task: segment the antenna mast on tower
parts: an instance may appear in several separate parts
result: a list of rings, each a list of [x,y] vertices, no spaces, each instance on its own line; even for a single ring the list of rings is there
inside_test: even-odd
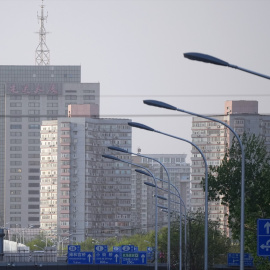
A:
[[[38,19],[39,21],[40,19],[40,29],[38,33],[39,35],[39,44],[37,48],[36,47],[35,64],[38,65],[49,65],[50,63],[50,52],[46,44],[46,34],[49,32],[46,32],[44,24],[44,21],[47,20],[48,14],[47,12],[47,16],[44,16],[44,9],[43,0],[42,0],[41,11],[41,16],[37,15]]]

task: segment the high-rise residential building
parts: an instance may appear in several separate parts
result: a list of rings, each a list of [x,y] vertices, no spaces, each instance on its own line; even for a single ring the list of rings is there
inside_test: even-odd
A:
[[[40,176],[40,125],[43,120],[56,120],[59,116],[63,117],[68,116],[68,104],[94,104],[99,105],[99,83],[81,83],[81,66],[2,66],[0,68],[0,182],[0,225],[5,226],[7,222],[9,227],[14,228],[18,227],[39,226]]]
[[[41,155],[40,159],[41,173],[40,200],[40,228],[50,236],[58,235],[58,241],[71,242],[82,242],[88,237],[101,240],[111,237],[127,235],[131,235],[131,187],[130,183],[131,169],[128,165],[103,158],[102,155],[109,152],[107,146],[116,145],[122,148],[131,150],[131,129],[127,123],[131,120],[125,119],[105,119],[82,117],[84,113],[91,115],[91,106],[95,113],[95,106],[90,105],[70,105],[69,110],[70,117],[61,118],[57,120],[43,121],[41,128]]]
[[[214,116],[214,118],[221,120],[232,127],[240,137],[244,133],[253,134],[264,138],[269,151],[270,151],[270,115],[260,115],[258,112],[258,101],[250,101],[240,100],[238,101],[225,101],[225,107],[224,116]],[[192,124],[192,141],[202,150],[207,160],[208,165],[220,165],[226,151],[231,144],[233,136],[233,134],[222,124],[198,117],[193,117]],[[205,175],[204,163],[201,156],[194,146],[192,149],[191,193],[191,210],[196,211],[200,209],[204,211],[205,202],[203,189],[201,182]],[[219,200],[214,202],[209,202],[208,211],[209,209],[209,218],[220,222],[221,229],[228,234],[227,219],[226,215],[229,210],[226,206],[222,205]]]
[[[138,156],[133,156],[132,161],[150,170],[153,175],[158,179],[168,181],[167,175],[165,170],[158,162],[151,159],[152,158],[161,162],[166,168],[170,176],[170,183],[174,185],[180,193],[180,195],[187,209],[189,208],[190,192],[190,164],[186,163],[186,154],[143,154],[149,158]],[[146,232],[154,229],[155,223],[155,196],[155,188],[144,184],[144,182],[150,182],[155,185],[153,178],[144,175],[136,172],[133,169],[132,176],[132,208],[133,218],[132,223],[135,232]],[[175,211],[177,217],[180,213],[179,205],[180,201],[178,197],[174,195],[171,195],[171,211]],[[158,189],[158,194],[168,198],[168,187],[167,183],[159,180],[157,180],[158,187],[162,188],[164,190]],[[159,208],[158,221],[159,227],[166,226],[167,224],[167,213],[161,213]],[[168,201],[160,200],[158,200],[159,205],[168,206]],[[171,185],[170,192],[178,194],[174,187]],[[186,210],[182,206],[182,214]]]

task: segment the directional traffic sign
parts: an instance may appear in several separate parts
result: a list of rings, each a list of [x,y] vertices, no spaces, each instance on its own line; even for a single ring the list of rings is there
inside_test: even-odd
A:
[[[120,253],[118,252],[96,252],[95,255],[95,264],[120,264]]]
[[[134,245],[123,245],[121,246],[122,252],[134,252]]]
[[[80,245],[68,245],[68,252],[80,252]]]
[[[108,246],[106,245],[95,245],[95,252],[107,252],[108,250]]]
[[[240,253],[228,253],[227,260],[228,266],[240,266]],[[244,266],[253,266],[253,259],[251,255],[252,254],[245,253],[244,256]]]
[[[121,247],[117,246],[113,246],[113,251],[116,252],[121,252]]]
[[[141,265],[146,264],[147,259],[146,256],[146,252],[123,252],[122,255],[122,264],[126,265],[129,264],[136,265],[134,264]]]
[[[270,256],[270,219],[258,219],[257,222],[257,255],[260,256]]]
[[[93,252],[68,252],[68,264],[93,264]]]

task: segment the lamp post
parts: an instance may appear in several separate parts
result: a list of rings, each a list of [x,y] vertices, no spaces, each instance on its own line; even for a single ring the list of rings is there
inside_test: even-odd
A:
[[[203,153],[199,147],[195,144],[194,143],[183,138],[168,134],[154,129],[148,126],[138,123],[133,122],[129,122],[128,125],[138,128],[154,132],[171,137],[179,140],[184,141],[192,145],[198,150],[202,157],[204,161],[205,169],[205,229],[205,238],[204,249],[205,247],[204,254],[204,269],[207,270],[208,268],[208,172],[208,168],[206,159]]]
[[[176,194],[172,192],[170,193],[178,197],[180,201],[179,203],[180,207],[180,225],[179,229],[180,233],[179,238],[179,270],[182,270],[182,207],[183,204],[185,211],[185,270],[186,268],[187,249],[187,244],[186,225],[186,207],[183,200],[182,200],[181,195],[178,189],[175,185],[171,184],[170,184],[176,191],[179,194]],[[152,177],[146,172],[138,169],[135,170],[136,172]],[[168,183],[167,181],[157,178],[156,179],[166,183]],[[170,209],[167,209],[168,213],[168,215],[171,215],[171,211],[168,210]],[[159,188],[158,186],[158,190],[159,189],[165,190],[163,188]],[[165,191],[167,191],[166,189]],[[176,201],[175,203],[177,203]],[[182,201],[182,205],[181,204]]]
[[[168,211],[170,212],[171,207],[170,190],[170,176],[168,171],[164,164],[157,159],[147,156],[138,153],[134,153],[130,151],[117,147],[113,146],[109,146],[108,149],[121,152],[124,153],[131,154],[142,157],[147,158],[153,160],[161,165],[164,169],[167,175],[168,181]],[[170,223],[171,218],[169,214],[168,219],[168,231],[167,242],[168,240],[167,247],[167,269],[170,270],[170,257],[171,252],[170,247],[170,232],[171,228]]]
[[[157,204],[157,184],[155,176],[151,173],[151,171],[144,167],[140,165],[136,164],[133,163],[126,160],[123,160],[111,155],[102,155],[102,157],[106,158],[120,162],[121,162],[135,166],[146,170],[152,177],[155,183],[155,196],[156,194],[155,201],[155,270],[159,269],[158,268],[158,259],[157,255],[158,243],[158,236],[157,238],[158,230],[158,225],[157,227],[158,221]]]
[[[144,100],[145,104],[153,106],[167,109],[172,110],[174,110],[185,113],[212,121],[217,122],[223,125],[229,129],[234,135],[238,141],[238,142],[240,146],[242,158],[241,167],[241,212],[240,233],[240,270],[244,270],[244,228],[245,212],[244,214],[245,208],[244,202],[245,200],[245,155],[244,148],[241,141],[239,136],[238,135],[229,125],[222,121],[218,119],[206,116],[191,112],[183,110],[163,102],[152,100]]]
[[[229,67],[232,68],[246,72],[257,76],[262,77],[266,79],[270,79],[270,76],[265,75],[249,70],[240,67],[229,63],[218,58],[206,54],[191,52],[189,53],[184,53],[184,57],[191,60],[199,61],[212,64]]]

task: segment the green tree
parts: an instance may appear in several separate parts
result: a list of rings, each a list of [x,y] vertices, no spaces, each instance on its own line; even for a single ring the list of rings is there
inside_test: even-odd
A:
[[[250,135],[244,134],[241,138],[245,151],[245,248],[245,252],[249,252],[253,254],[255,261],[260,263],[257,264],[258,269],[269,269],[269,265],[265,266],[268,262],[262,258],[256,257],[257,241],[256,237],[257,227],[257,219],[270,217],[270,209],[269,205],[270,199],[270,157],[263,139],[254,135]],[[229,214],[228,218],[229,226],[232,231],[233,238],[239,240],[240,236],[241,190],[241,150],[238,142],[234,138],[231,148],[228,149],[220,166],[210,166],[209,179],[209,199],[214,200],[221,200],[222,204],[229,207]]]
[[[30,250],[33,251],[41,250],[45,249],[46,245],[46,236],[44,234],[40,234],[36,237],[30,241],[29,240],[26,244],[26,246],[30,247]],[[47,246],[52,246],[53,244],[53,242],[51,240],[47,239]]]
[[[204,222],[205,220],[203,212],[196,212],[188,215],[187,220],[187,228],[188,232],[187,236],[187,253],[185,254],[184,231],[185,225],[183,220],[182,222],[182,265],[184,267],[186,260],[190,270],[202,270],[204,267]],[[209,220],[208,225],[208,265],[221,264],[221,263],[225,264],[227,259],[226,255],[230,248],[231,244],[230,239],[223,235],[219,229],[219,223]],[[179,269],[179,250],[180,236],[179,232],[180,228],[179,219],[176,221],[172,222],[171,235],[171,262],[172,268]],[[158,251],[167,254],[167,226],[159,230],[158,239]]]

